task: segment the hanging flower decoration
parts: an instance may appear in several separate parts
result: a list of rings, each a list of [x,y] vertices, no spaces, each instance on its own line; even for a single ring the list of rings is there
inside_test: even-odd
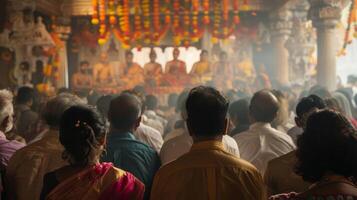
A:
[[[238,25],[240,23],[239,10],[239,0],[233,0],[233,16],[234,14],[233,20],[236,25]]]
[[[106,15],[105,4],[105,0],[99,0],[99,37],[98,42],[101,46],[102,45],[106,42],[106,34],[107,30],[106,23]]]
[[[204,13],[203,20],[203,24],[208,25],[210,24],[210,0],[203,0],[202,7],[203,5],[203,15]]]
[[[160,9],[160,0],[154,0],[153,5],[153,14],[152,12],[153,19],[154,33],[151,33],[151,40],[152,44],[158,45],[160,41],[166,34],[170,27],[171,19],[171,13],[170,9],[171,1],[169,0],[165,0],[164,6],[163,6],[161,11]],[[160,12],[164,13],[164,25],[161,25]]]
[[[118,40],[119,40],[124,48],[129,48],[133,46],[140,48],[144,45],[158,45],[162,39],[167,35],[168,30],[172,31],[173,42],[175,46],[183,45],[188,46],[199,41],[205,31],[209,31],[212,35],[212,42],[218,42],[218,40],[225,40],[231,35],[235,33],[240,22],[239,14],[240,10],[250,10],[248,0],[147,0],[92,0],[93,8],[93,12],[91,22],[94,25],[98,25],[98,43],[102,45],[106,43],[112,34]],[[357,29],[357,25],[354,24],[353,28]]]
[[[150,5],[150,0],[142,0],[141,9],[142,9],[143,21],[143,39],[144,43],[149,44],[151,43],[151,28]]]
[[[93,10],[93,12],[91,22],[93,25],[97,25],[99,23],[98,14],[98,0],[92,0]]]
[[[338,56],[345,56],[346,54],[346,49],[348,44],[351,43],[350,33],[352,25],[356,23],[356,16],[357,6],[355,0],[353,0],[350,6],[348,19],[348,23],[347,27],[345,31],[344,39],[344,43],[342,49],[338,52]]]
[[[140,0],[134,0],[134,26],[135,30],[134,39],[136,40],[140,40],[141,35],[142,31],[142,25],[140,9]]]
[[[115,4],[114,0],[109,0],[108,2],[108,6],[109,22],[111,26],[112,26],[116,25],[117,21],[117,19],[115,15]]]
[[[182,31],[180,19],[180,0],[174,0],[173,5],[173,20],[172,27],[173,37],[173,41],[175,46],[179,46],[181,43],[181,39]]]

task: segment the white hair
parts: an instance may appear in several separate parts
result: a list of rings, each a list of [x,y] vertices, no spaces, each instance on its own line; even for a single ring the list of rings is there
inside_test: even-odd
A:
[[[13,114],[14,113],[13,104],[13,95],[9,90],[3,89],[4,90],[0,90],[0,125],[4,120],[5,118]]]

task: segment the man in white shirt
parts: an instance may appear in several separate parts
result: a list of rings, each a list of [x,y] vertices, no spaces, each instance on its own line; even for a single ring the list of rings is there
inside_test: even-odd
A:
[[[254,94],[250,104],[249,111],[252,123],[248,131],[246,131],[234,137],[240,149],[241,158],[245,159],[255,165],[260,172],[264,174],[268,162],[274,158],[281,156],[290,152],[296,148],[290,136],[271,127],[270,123],[275,119],[279,108],[279,103],[276,97],[268,90],[262,90]]]
[[[158,154],[160,153],[161,148],[163,144],[163,139],[159,131],[149,126],[148,126],[141,122],[140,125],[134,133],[135,138],[140,141],[148,145],[154,149],[155,149]]]
[[[162,135],[164,131],[164,128],[167,124],[167,120],[166,120],[162,117],[157,114],[158,102],[158,100],[156,96],[152,95],[147,95],[145,98],[145,103],[144,101],[145,107],[144,115],[148,118],[155,121],[159,122],[162,128],[162,133],[161,131]],[[157,130],[159,130],[158,128]]]

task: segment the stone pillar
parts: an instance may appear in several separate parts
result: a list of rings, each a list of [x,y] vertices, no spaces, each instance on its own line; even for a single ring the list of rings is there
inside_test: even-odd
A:
[[[340,21],[343,8],[344,8],[349,0],[309,0],[311,6],[309,12],[309,17],[312,21],[315,28],[317,32],[317,49],[318,53],[317,62],[317,83],[322,86],[326,87],[328,90],[332,91],[336,89],[336,68],[337,42],[336,27]]]
[[[288,50],[285,46],[288,38],[291,33],[292,26],[291,17],[291,11],[285,6],[275,10],[273,10],[270,15],[270,25],[271,39],[273,55],[274,62],[273,77],[270,79],[275,80],[281,84],[285,85],[289,83],[289,55]]]
[[[64,45],[60,48],[59,53],[60,60],[59,73],[59,79],[57,85],[58,88],[64,87],[68,88],[69,87],[68,66],[67,43],[68,39],[71,31],[70,24],[71,21],[69,17],[64,17],[62,16],[57,18],[57,23],[55,31],[58,35],[59,33],[60,38]]]

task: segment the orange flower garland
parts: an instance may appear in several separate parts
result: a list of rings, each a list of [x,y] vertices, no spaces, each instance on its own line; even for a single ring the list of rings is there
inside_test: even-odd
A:
[[[172,27],[173,35],[174,35],[173,38],[175,46],[179,46],[181,43],[181,37],[180,20],[180,0],[174,0],[173,5],[173,11],[174,11]]]
[[[93,25],[97,25],[99,23],[98,14],[98,0],[92,0],[93,10],[93,12],[91,22]]]
[[[93,12],[91,21],[93,25],[99,25],[99,33],[98,44],[105,44],[111,33],[122,43],[123,47],[128,48],[134,45],[138,46],[145,45],[158,45],[160,40],[166,35],[167,31],[171,29],[173,36],[173,41],[175,46],[183,45],[187,46],[198,41],[202,37],[205,30],[210,31],[213,37],[211,41],[216,42],[220,39],[226,39],[236,31],[236,27],[240,23],[239,10],[249,10],[248,0],[155,0],[92,0]],[[353,24],[355,29],[357,29],[357,25]],[[240,5],[240,1],[242,1],[243,5]],[[232,4],[232,10],[229,9]]]
[[[344,43],[342,49],[338,52],[338,56],[345,56],[346,54],[346,50],[347,46],[350,42],[350,32],[352,24],[356,20],[355,17],[356,2],[354,1],[352,1],[352,3],[350,7],[348,21],[348,25],[346,29],[344,39]]]
[[[234,15],[233,20],[235,24],[239,24],[240,23],[239,10],[239,0],[233,0],[233,13]]]
[[[209,17],[210,11],[210,0],[203,0],[202,4],[203,10],[203,24],[208,25],[210,22],[210,15]]]
[[[105,44],[106,40],[106,33],[107,29],[106,24],[106,15],[105,4],[105,0],[99,0],[99,36],[98,43],[101,45]]]
[[[134,0],[134,23],[135,31],[134,38],[137,40],[139,40],[141,36],[141,34],[142,28],[141,30],[142,24],[140,10],[140,0]]]
[[[222,0],[222,11],[223,19],[226,21],[228,21],[229,17],[229,0]]]
[[[141,6],[142,10],[143,20],[143,29],[144,43],[149,44],[151,43],[151,27],[150,10],[150,0],[142,0]]]

